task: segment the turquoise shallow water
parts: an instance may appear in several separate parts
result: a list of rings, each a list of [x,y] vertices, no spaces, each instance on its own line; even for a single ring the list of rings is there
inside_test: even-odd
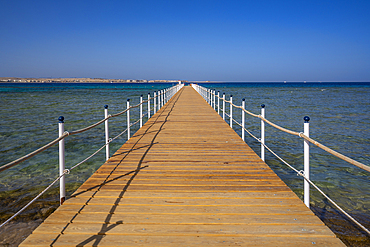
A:
[[[227,100],[232,93],[234,103],[241,105],[242,98],[246,98],[246,109],[254,113],[260,114],[260,104],[266,104],[266,118],[285,128],[300,132],[303,131],[303,117],[307,115],[311,118],[310,125],[310,137],[337,151],[365,164],[370,165],[369,145],[370,141],[370,83],[286,83],[215,83],[202,85],[226,94]],[[138,104],[141,93],[146,97],[149,92],[171,86],[167,84],[0,84],[0,164],[5,164],[28,153],[58,137],[58,116],[65,116],[65,130],[72,131],[84,127],[98,121],[104,117],[104,104],[109,105],[109,113],[116,113],[126,109],[126,101],[129,97],[132,104]],[[359,218],[361,222],[369,227],[370,192],[369,173],[338,159],[316,147],[311,146],[311,179],[341,206]],[[55,146],[25,162],[0,174],[0,217],[1,221],[8,217],[17,209],[49,184],[58,175],[58,147]],[[92,130],[66,139],[66,168],[71,167],[93,152],[104,144],[104,126],[102,125]],[[298,169],[303,169],[303,140],[276,130],[270,126],[266,126],[266,141],[267,145]],[[66,177],[68,196],[103,163],[106,155],[103,151]],[[302,197],[303,189],[303,181],[292,171],[267,152],[266,162],[298,196]],[[59,188],[55,187],[36,204],[23,214],[23,220],[32,219],[45,216],[48,210],[41,210],[46,207],[51,209],[56,208]],[[329,222],[347,221],[320,195],[312,189],[311,204],[315,212]],[[110,121],[110,136],[115,136],[126,128],[126,114]],[[246,127],[259,137],[260,121],[247,115],[246,120]],[[364,234],[353,229],[338,227],[333,229],[339,234],[363,238]],[[111,153],[118,149],[127,139],[125,134],[111,145]],[[251,138],[247,137],[246,142],[260,155],[260,145]],[[241,113],[234,110],[234,117],[241,123]],[[133,120],[138,118],[138,110],[131,113]],[[240,128],[234,127],[235,131],[240,134]],[[133,131],[138,130],[136,125]]]

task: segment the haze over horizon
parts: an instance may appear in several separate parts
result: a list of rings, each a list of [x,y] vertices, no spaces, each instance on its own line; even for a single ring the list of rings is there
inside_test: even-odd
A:
[[[222,81],[370,81],[370,1],[220,1],[65,1],[59,2],[42,0],[30,1],[21,0],[11,1],[0,0],[0,7],[2,11],[0,50],[0,77],[62,77],[140,79],[176,79],[194,81],[201,80]]]

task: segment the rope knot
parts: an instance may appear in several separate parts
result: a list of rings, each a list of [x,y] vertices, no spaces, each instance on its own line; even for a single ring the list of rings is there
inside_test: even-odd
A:
[[[303,135],[305,134],[303,132],[299,132],[299,137],[303,138],[302,134]]]
[[[66,174],[70,174],[70,170],[69,169],[65,169],[64,172]]]
[[[108,143],[112,142],[113,140],[114,139],[110,138],[108,139]]]
[[[67,131],[66,130],[63,134],[67,135],[68,137],[70,133]]]
[[[302,170],[300,170],[297,174],[297,176],[300,176],[305,177],[304,171]]]

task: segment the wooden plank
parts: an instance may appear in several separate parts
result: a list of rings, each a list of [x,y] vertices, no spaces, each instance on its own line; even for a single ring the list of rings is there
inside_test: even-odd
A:
[[[309,215],[275,215],[271,217],[272,215],[233,215],[209,214],[207,215],[197,214],[126,214],[123,216],[119,214],[97,214],[81,213],[77,214],[74,212],[62,212],[60,211],[55,213],[55,215],[45,220],[48,223],[98,223],[102,224],[106,223],[113,224],[161,224],[165,220],[166,224],[170,224],[174,225],[181,224],[218,224],[216,225],[233,224],[238,225],[242,224],[246,225],[253,224],[257,225],[262,224],[269,224],[274,225],[287,224],[304,225],[302,224],[323,225],[323,223],[318,219]]]
[[[201,235],[181,236],[148,236],[143,234],[139,235],[127,235],[123,237],[119,235],[102,235],[80,234],[32,234],[27,240],[27,246],[57,246],[61,247],[68,246],[102,246],[106,247],[125,246],[129,246],[133,247],[140,246],[158,246],[171,247],[176,246],[183,247],[187,246],[191,247],[208,246],[290,246],[294,247],[298,246],[303,247],[308,246],[312,247],[312,245],[334,247],[338,246],[338,239],[331,237],[320,237],[309,235],[303,235],[299,237],[273,236],[252,236],[244,237],[235,236],[231,237],[221,236],[205,236]]]
[[[75,223],[71,224],[66,227],[66,224],[50,223],[44,223],[37,228],[34,232],[34,234],[51,234],[60,233],[60,229],[64,229],[62,234],[76,234],[109,235],[149,235],[175,235],[180,236],[203,235],[209,235],[218,236],[222,235],[229,236],[242,236],[246,237],[258,235],[262,237],[267,235],[278,236],[286,235],[286,237],[290,237],[293,235],[300,236],[303,232],[308,235],[333,237],[332,232],[327,228],[309,224],[303,225],[298,225],[294,224],[290,225],[286,224],[277,225],[265,224],[250,224],[246,225],[242,224],[225,224],[221,225],[203,224],[177,224],[175,228],[172,224],[123,224]],[[197,231],[194,231],[194,227],[196,227]]]
[[[21,246],[188,246],[228,246],[232,245],[247,246],[311,246],[316,243],[325,246],[344,246],[335,236],[302,202],[258,156],[241,139],[191,87],[185,87],[159,111],[139,130],[107,161],[61,206],[23,242]]]
[[[148,214],[169,213],[169,211],[173,214],[217,214],[240,215],[257,215],[255,214],[266,215],[314,215],[311,211],[305,210],[304,206],[291,207],[285,206],[265,206],[259,205],[255,206],[227,205],[229,206],[221,205],[201,205],[185,206],[173,204],[167,206],[159,205],[132,205],[102,205],[66,205],[57,210],[64,211],[86,213],[101,213],[105,214],[109,213],[120,214],[128,214],[132,213],[143,214]]]

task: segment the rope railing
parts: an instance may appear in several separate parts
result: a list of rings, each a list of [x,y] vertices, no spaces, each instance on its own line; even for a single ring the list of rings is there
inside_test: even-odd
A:
[[[129,119],[129,111],[153,100],[154,100],[154,105],[152,108],[148,103],[148,111],[144,114],[140,113],[140,118],[136,122],[130,123],[128,120],[128,125],[126,129],[119,134],[113,138],[109,138],[107,130],[106,128],[106,143],[92,154],[80,162],[68,169],[63,168],[65,164],[60,165],[60,175],[49,185],[33,199],[12,216],[10,218],[0,225],[0,228],[9,222],[21,213],[41,196],[55,184],[56,182],[61,181],[61,186],[60,203],[62,204],[65,199],[65,192],[66,191],[62,192],[62,187],[65,190],[65,185],[63,181],[66,174],[70,174],[72,170],[83,164],[93,157],[112,142],[125,133],[129,131],[131,127],[141,122],[143,118],[147,115],[149,120],[151,110],[152,111],[156,111],[156,106],[155,101],[158,96],[158,107],[159,109],[167,103],[169,99],[173,97],[183,86],[183,84],[179,84],[168,89],[166,89],[157,94],[155,92],[153,97],[148,96],[148,100],[143,101],[141,100],[140,104],[128,107],[127,109],[116,114],[110,115],[107,114],[107,110],[108,106],[105,105],[106,117],[96,123],[81,129],[74,131],[70,132],[64,131],[64,124],[63,122],[64,118],[60,117],[59,127],[63,127],[59,129],[62,134],[57,138],[51,142],[36,150],[18,159],[0,167],[0,172],[10,168],[38,154],[59,142],[60,147],[61,149],[61,142],[63,145],[63,154],[59,154],[63,156],[62,160],[64,161],[64,140],[67,136],[81,133],[91,129],[105,122],[107,124],[107,120],[114,117],[127,113]],[[109,149],[107,149],[107,150],[109,154]],[[142,107],[140,110],[142,111]]]
[[[370,166],[368,166],[351,158],[344,155],[320,143],[315,140],[304,135],[303,133],[299,132],[292,131],[282,127],[270,121],[258,114],[255,114],[248,111],[240,106],[236,105],[230,101],[226,100],[214,93],[210,92],[210,94],[216,97],[225,102],[230,104],[234,107],[240,109],[246,113],[254,117],[260,118],[263,121],[269,124],[269,125],[289,134],[294,135],[300,137],[317,146],[327,152],[349,163],[369,172],[370,172]],[[224,114],[229,117],[231,116],[226,113]],[[200,89],[202,87],[198,85],[197,85]],[[223,110],[225,109],[220,108]]]
[[[309,137],[309,117],[304,117],[305,123],[304,125],[305,129],[304,133],[290,130],[284,128],[268,120],[264,116],[264,104],[262,107],[261,115],[251,113],[244,108],[244,98],[241,106],[235,105],[232,101],[232,95],[230,101],[225,100],[225,94],[221,97],[215,93],[215,90],[210,90],[195,84],[192,84],[193,88],[215,109],[216,105],[216,97],[218,98],[217,111],[220,115],[220,105],[219,101],[220,99],[224,102],[222,112],[223,116],[227,115],[230,119],[230,127],[232,122],[233,122],[242,128],[243,141],[244,139],[244,131],[246,131],[249,135],[260,143],[261,143],[261,157],[264,161],[264,147],[282,162],[304,179],[304,202],[308,208],[309,206],[309,184],[313,187],[329,201],[339,210],[363,230],[370,235],[370,230],[365,227],[343,209],[327,195],[316,185],[309,179],[309,148],[308,143],[312,143],[323,150],[347,162],[369,172],[370,172],[370,167],[331,149]],[[299,171],[279,156],[264,143],[262,136],[264,137],[264,125],[261,124],[261,139],[252,134],[244,125],[244,112],[254,117],[260,118],[263,123],[265,122],[274,127],[286,133],[303,138],[305,142],[304,149],[305,149],[304,156],[304,170]],[[232,107],[234,107],[242,110],[242,123],[237,122],[236,120],[232,118]],[[231,113],[230,115],[225,112],[225,103],[229,103]]]
[[[107,117],[101,120],[96,123],[81,129],[69,132],[64,132],[66,133],[61,136],[60,136],[54,140],[40,148],[24,156],[6,164],[0,167],[0,172],[1,172],[10,168],[32,157],[54,145],[68,136],[77,134],[82,133],[96,127],[111,118],[119,116],[125,113],[131,109],[137,108],[138,107],[142,104],[144,104],[153,99],[155,98],[151,96],[150,100],[146,100],[141,103],[140,103],[122,111],[118,113],[110,115]],[[165,95],[165,93],[161,93],[156,96],[160,96]]]

